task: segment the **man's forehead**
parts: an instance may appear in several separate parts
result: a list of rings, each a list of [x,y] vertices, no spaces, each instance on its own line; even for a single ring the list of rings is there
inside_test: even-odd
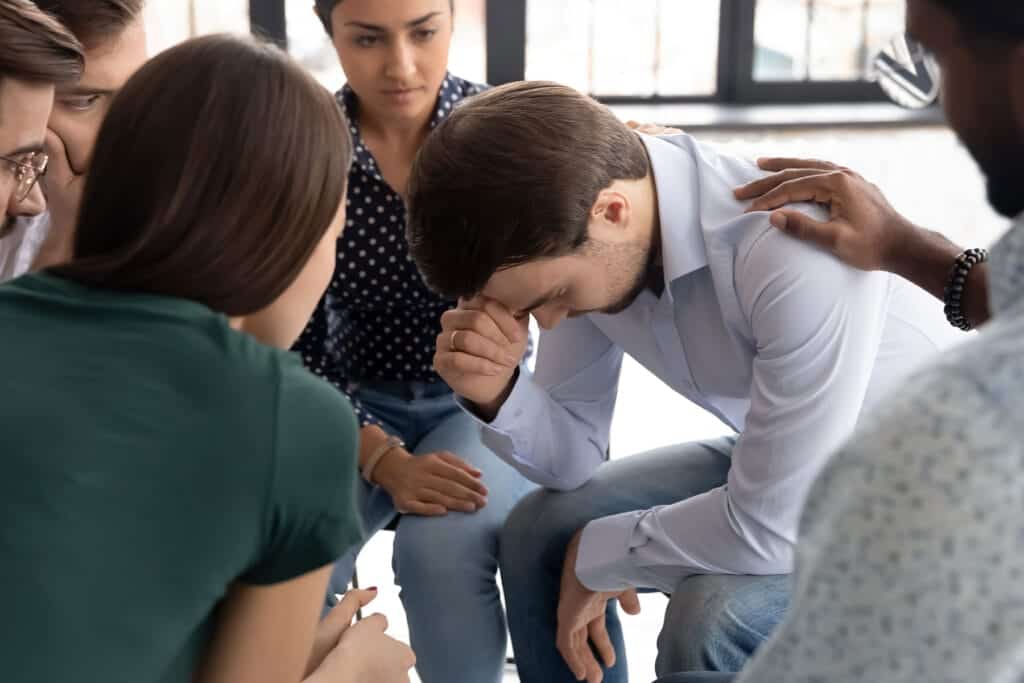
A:
[[[79,83],[72,83],[57,89],[60,93],[96,90],[119,90],[130,76],[142,66],[148,56],[147,39],[143,22],[140,17],[117,33],[104,39],[93,46],[87,48],[85,54],[85,70]]]
[[[539,297],[549,292],[556,280],[567,274],[566,265],[560,263],[555,259],[542,259],[500,270],[491,276],[481,293],[485,296],[499,301],[512,308],[520,308],[527,307]]]
[[[53,100],[53,86],[26,83],[21,81],[0,78],[0,154],[7,155],[41,149],[46,131],[46,126]]]

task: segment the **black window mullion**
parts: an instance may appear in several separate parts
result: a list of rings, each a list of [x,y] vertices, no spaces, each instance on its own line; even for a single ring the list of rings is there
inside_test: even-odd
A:
[[[287,50],[287,32],[285,0],[249,0],[250,31],[255,35],[269,39]]]
[[[753,70],[754,53],[753,30],[755,0],[721,0],[718,63],[717,100],[729,104],[740,102],[742,84],[751,77]]]
[[[527,0],[487,0],[486,5],[486,28],[487,82],[496,85],[525,79],[526,55]]]

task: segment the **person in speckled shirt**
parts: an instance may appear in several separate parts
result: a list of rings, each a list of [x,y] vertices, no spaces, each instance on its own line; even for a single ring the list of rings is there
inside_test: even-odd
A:
[[[478,427],[457,407],[452,392],[431,368],[440,315],[453,304],[428,290],[406,251],[404,194],[413,159],[426,136],[460,101],[484,89],[447,72],[455,6],[450,0],[316,0],[315,9],[336,49],[348,82],[336,95],[349,120],[356,155],[350,169],[347,225],[338,245],[335,272],[328,290],[296,346],[307,367],[351,399],[361,424],[362,514],[370,534],[397,521],[394,566],[423,683],[498,683],[502,678],[507,646],[506,624],[496,578],[499,534],[509,509],[534,485],[491,453],[481,442]],[[328,595],[346,592],[359,548],[354,548],[337,561]],[[463,645],[459,657],[450,656],[453,642]],[[514,368],[522,359],[509,357],[504,361]]]
[[[853,266],[893,271],[943,299],[970,324],[985,324],[977,336],[920,373],[887,400],[831,462],[810,493],[803,515],[791,612],[766,645],[735,680],[739,683],[989,683],[1024,680],[1024,601],[1020,600],[1024,565],[1021,476],[1024,471],[1024,407],[1019,390],[1024,379],[1024,79],[1024,10],[1018,0],[908,0],[908,32],[935,56],[942,68],[946,117],[985,173],[991,205],[1017,224],[991,249],[991,262],[952,266],[962,249],[939,234],[919,228],[895,212],[878,190],[852,171],[822,161],[767,159],[761,165],[779,175],[737,190],[742,199],[763,195],[751,208],[767,211],[807,197],[832,206],[829,221],[809,221],[790,210],[777,211],[772,222],[795,236],[820,244]],[[725,683],[732,676],[681,674],[658,683]],[[963,275],[960,296],[952,298],[946,288],[958,271]]]

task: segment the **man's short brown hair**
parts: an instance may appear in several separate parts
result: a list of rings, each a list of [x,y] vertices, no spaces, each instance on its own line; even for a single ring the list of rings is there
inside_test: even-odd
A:
[[[568,87],[548,82],[520,82],[497,87],[467,100],[430,134],[421,148],[410,175],[408,234],[410,252],[429,286],[449,298],[477,295],[495,272],[538,259],[566,255],[587,243],[589,214],[600,192],[617,180],[640,180],[651,170],[644,143],[602,104]]]
[[[78,81],[85,65],[80,42],[52,17],[44,13],[30,0],[0,0],[0,75],[0,79],[9,78],[34,83],[63,84]]]
[[[141,14],[146,0],[35,0],[39,8],[55,17],[76,36],[87,49],[93,49],[107,40],[117,37],[123,30]]]

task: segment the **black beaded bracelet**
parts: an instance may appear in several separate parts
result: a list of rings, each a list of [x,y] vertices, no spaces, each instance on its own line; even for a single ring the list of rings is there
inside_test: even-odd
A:
[[[945,315],[951,325],[964,331],[969,331],[974,328],[967,319],[963,312],[962,306],[968,275],[973,267],[988,260],[988,251],[980,248],[973,248],[965,251],[957,257],[951,271],[944,291]]]

